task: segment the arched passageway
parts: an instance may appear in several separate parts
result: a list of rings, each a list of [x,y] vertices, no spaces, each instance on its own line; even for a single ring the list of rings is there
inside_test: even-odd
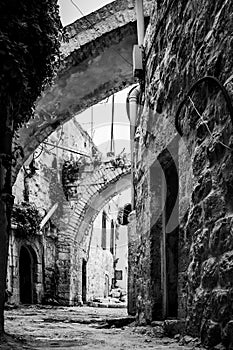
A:
[[[36,271],[36,255],[33,249],[28,247],[22,246],[20,251],[19,264],[19,273],[20,295],[20,302],[24,304],[32,304],[37,302],[35,293]]]
[[[53,86],[46,90],[36,103],[35,115],[27,124],[19,130],[19,138],[15,140],[14,153],[17,161],[13,169],[12,181],[14,182],[18,172],[24,162],[35,150],[56,128],[93,105],[101,101],[115,92],[120,91],[134,82],[132,71],[132,53],[133,45],[137,43],[136,15],[132,0],[126,1],[115,1],[90,15],[80,19],[65,28],[67,41],[61,45],[61,65]],[[144,0],[146,23],[148,22],[152,1]]]
[[[65,304],[70,304],[70,305],[81,302],[85,300],[86,281],[85,272],[85,264],[83,259],[87,259],[86,247],[87,247],[90,241],[90,229],[97,216],[102,209],[113,197],[127,189],[130,188],[131,180],[130,165],[123,170],[115,169],[106,171],[109,176],[107,183],[101,185],[101,187],[91,191],[86,190],[83,197],[80,198],[75,208],[72,212],[70,219],[64,231],[59,236],[62,242],[61,249],[58,254],[60,275],[67,275],[67,271],[69,271],[69,279],[66,284],[62,283],[58,285],[58,298]],[[65,238],[69,244],[68,253],[64,255],[63,244]],[[101,177],[102,170],[95,173],[95,178]],[[67,260],[70,263],[67,265]]]

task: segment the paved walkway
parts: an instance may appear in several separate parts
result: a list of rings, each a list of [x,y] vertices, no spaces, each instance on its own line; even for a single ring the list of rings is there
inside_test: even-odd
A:
[[[148,327],[135,327],[132,317],[131,320],[127,315],[126,309],[118,309],[83,307],[74,307],[28,306],[6,311],[5,315],[6,321],[6,332],[12,335],[16,338],[8,337],[6,342],[1,341],[0,349],[43,349],[50,350],[54,349],[85,350],[111,350],[115,349],[120,350],[130,349],[139,350],[143,349],[166,350],[170,349],[177,350],[200,349],[192,344],[181,346],[173,339],[163,337],[158,328]]]

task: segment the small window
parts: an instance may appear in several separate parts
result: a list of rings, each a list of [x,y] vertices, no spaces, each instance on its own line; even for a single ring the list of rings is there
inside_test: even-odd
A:
[[[107,216],[105,211],[103,211],[102,216],[102,241],[101,243],[102,249],[106,250],[106,220]]]
[[[112,254],[113,256],[115,253],[115,229],[114,222],[115,221],[111,220],[111,230],[110,245],[110,251]]]
[[[123,278],[122,274],[122,270],[115,270],[115,279],[118,280],[122,280]]]

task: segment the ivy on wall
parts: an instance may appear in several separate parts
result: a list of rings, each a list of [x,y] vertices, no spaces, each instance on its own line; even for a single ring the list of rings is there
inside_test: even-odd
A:
[[[57,0],[26,0],[22,1],[10,0],[1,0],[0,5],[1,20],[0,23],[0,90],[1,99],[0,106],[3,115],[10,113],[14,123],[15,130],[23,124],[28,121],[32,114],[34,102],[46,85],[50,83],[59,65],[59,55],[60,39],[62,27],[59,16]]]
[[[67,200],[69,200],[70,196],[72,196],[72,188],[69,187],[69,185],[74,184],[75,187],[75,182],[80,179],[87,163],[85,157],[81,157],[78,161],[74,160],[73,159],[64,161],[62,168],[62,184],[64,193]]]
[[[12,223],[16,225],[16,233],[18,237],[25,238],[32,236],[35,236],[39,231],[39,226],[42,219],[42,217],[39,212],[36,206],[33,204],[27,202],[23,202],[20,204],[14,205],[12,211]]]

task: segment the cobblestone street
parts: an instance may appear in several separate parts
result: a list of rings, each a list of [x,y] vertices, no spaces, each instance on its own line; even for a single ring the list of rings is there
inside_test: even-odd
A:
[[[0,349],[52,349],[56,348],[63,349],[116,349],[120,350],[127,349],[135,349],[133,350],[146,349],[162,350],[169,349],[178,350],[201,349],[192,342],[184,346],[178,344],[178,341],[167,337],[162,337],[160,331],[160,327],[152,327],[148,326],[136,327],[132,319],[127,316],[126,309],[112,308],[74,307],[29,306],[6,311],[6,332],[9,334],[14,334],[14,338],[9,337],[7,342],[1,344]]]

